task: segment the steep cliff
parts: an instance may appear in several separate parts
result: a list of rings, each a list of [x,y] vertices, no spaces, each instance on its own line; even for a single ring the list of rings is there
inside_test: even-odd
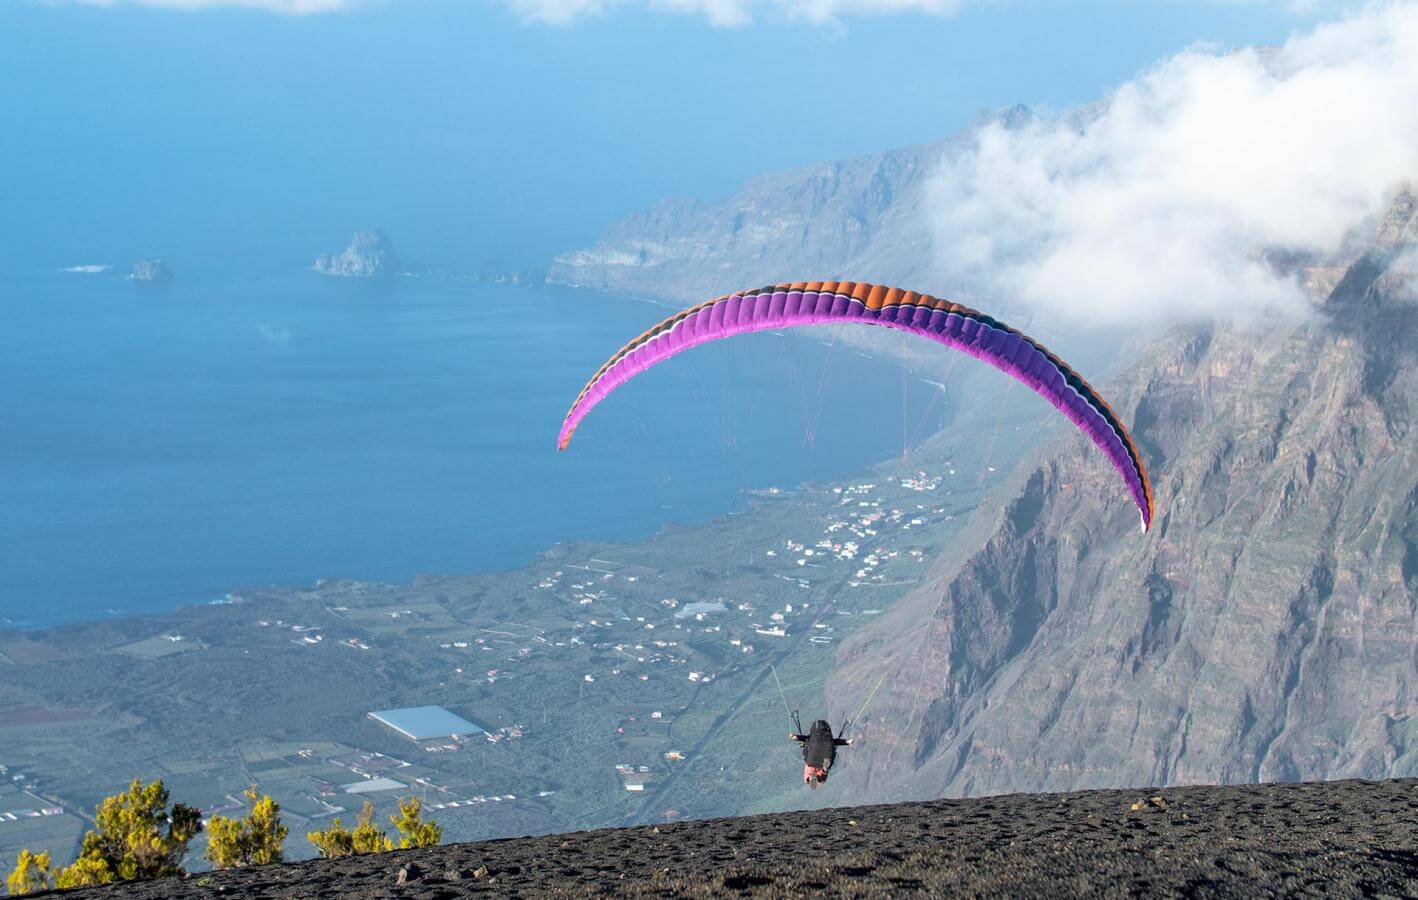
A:
[[[1400,273],[1418,237],[1414,196],[1403,192],[1369,245],[1346,259],[1308,267],[1309,282],[1328,293],[1308,322],[1248,328],[1213,326],[1174,332],[1159,342],[1107,392],[1143,447],[1152,470],[1159,515],[1147,536],[1130,529],[1106,470],[1080,438],[1067,435],[1020,468],[1012,500],[981,513],[976,532],[987,537],[939,560],[930,582],[842,650],[841,706],[884,670],[889,686],[877,699],[858,763],[842,772],[854,795],[877,799],[1146,784],[1283,780],[1418,773],[1418,451],[1413,428],[1418,396],[1418,310]]]

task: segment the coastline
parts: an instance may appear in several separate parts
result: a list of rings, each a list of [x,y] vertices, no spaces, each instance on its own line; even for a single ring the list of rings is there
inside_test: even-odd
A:
[[[511,499],[479,520],[449,504],[450,495],[476,496],[475,470],[467,465],[469,454],[477,454],[477,435],[464,438],[456,453],[437,458],[403,460],[391,457],[386,467],[402,478],[405,471],[431,472],[425,482],[445,469],[455,477],[426,508],[429,516],[465,534],[502,534],[499,559],[483,559],[498,543],[471,544],[476,553],[460,553],[445,538],[425,541],[410,531],[407,540],[388,545],[390,554],[375,546],[350,553],[361,565],[346,567],[329,540],[312,547],[307,559],[296,557],[294,540],[319,536],[330,528],[313,513],[332,503],[348,506],[341,516],[345,520],[381,521],[391,512],[423,529],[416,511],[425,507],[418,493],[394,498],[392,488],[378,488],[389,496],[378,500],[382,506],[361,499],[369,479],[362,479],[360,489],[337,493],[332,486],[323,496],[301,497],[298,483],[279,516],[265,514],[243,496],[240,507],[229,508],[221,492],[190,512],[188,519],[222,523],[205,542],[208,547],[220,547],[241,537],[223,523],[240,519],[252,522],[264,520],[289,532],[289,538],[278,542],[279,554],[266,558],[259,542],[228,566],[225,551],[208,550],[210,565],[173,545],[167,559],[138,572],[142,557],[122,539],[103,551],[107,555],[87,560],[96,541],[107,542],[141,524],[146,514],[139,505],[153,504],[151,497],[137,495],[137,477],[159,481],[169,476],[119,471],[103,481],[66,487],[67,481],[36,463],[25,493],[36,498],[47,497],[42,506],[66,511],[64,520],[48,527],[58,536],[46,539],[53,546],[67,546],[79,551],[63,565],[30,566],[33,570],[11,578],[6,602],[14,611],[0,611],[0,629],[33,631],[76,622],[99,622],[220,602],[228,592],[240,592],[254,584],[309,584],[318,578],[405,581],[422,572],[455,573],[491,572],[524,566],[544,554],[558,540],[643,541],[667,523],[702,523],[744,508],[744,490],[790,483],[792,467],[785,459],[806,455],[789,436],[786,422],[780,429],[785,438],[754,438],[758,444],[736,458],[721,455],[718,435],[671,450],[662,447],[657,457],[643,448],[635,450],[665,474],[683,477],[667,488],[647,479],[631,480],[617,494],[620,498],[646,497],[644,502],[621,502],[598,513],[599,493],[580,500],[568,494],[556,498],[554,485],[547,485],[547,473],[563,481],[608,486],[607,477],[622,469],[635,469],[633,452],[630,464],[612,465],[625,454],[619,445],[579,453],[579,457],[540,460],[541,441],[526,436],[563,411],[567,398],[613,341],[633,333],[653,317],[644,315],[644,307],[669,308],[644,295],[630,299],[552,284],[540,297],[538,288],[465,283],[455,277],[404,280],[392,285],[353,285],[353,289],[341,279],[326,279],[306,271],[214,281],[212,274],[196,269],[159,298],[147,300],[135,314],[156,329],[171,327],[176,316],[203,329],[217,329],[220,341],[235,341],[241,355],[235,362],[259,372],[270,367],[290,368],[309,350],[312,334],[317,334],[336,316],[387,317],[417,315],[430,306],[462,316],[464,307],[483,297],[507,298],[516,308],[542,307],[547,296],[563,292],[560,305],[589,310],[581,315],[608,321],[599,330],[615,337],[587,337],[584,363],[572,361],[564,366],[568,374],[556,377],[537,376],[551,386],[547,399],[534,415],[529,415],[527,430],[508,422],[495,437],[496,447],[510,446],[507,441],[531,442],[525,451],[541,461],[524,475],[534,489],[520,505],[538,512],[527,523],[555,521],[561,524],[554,532],[544,527],[537,534],[506,531]],[[720,373],[728,360],[741,406],[750,403],[750,392],[757,390],[770,410],[779,409],[793,416],[793,398],[787,390],[770,390],[772,376],[758,375],[744,362],[754,356],[704,355],[687,376],[682,366],[665,377],[683,383],[677,390],[718,393]],[[91,315],[134,318],[126,283],[107,278],[92,282],[68,273],[49,273],[51,281],[30,285],[26,293],[36,295],[53,289],[70,292],[55,295],[54,307],[72,307],[82,301]],[[851,477],[887,458],[882,448],[850,452],[826,467],[822,463],[842,454],[819,441],[815,470],[808,478]],[[24,523],[38,521],[39,513],[28,499],[9,506],[12,538],[31,541],[24,553],[31,560],[44,551],[38,535]],[[137,510],[137,520],[121,529],[100,519],[86,521],[86,503],[98,509],[123,503]],[[472,370],[442,372],[430,387],[462,404],[456,385],[468,382]],[[815,382],[819,369],[813,360],[831,351],[829,342],[811,335],[795,335],[798,347],[812,350],[804,357]],[[731,405],[715,397],[719,415],[696,417],[734,422],[741,442],[751,422]],[[663,389],[664,377],[652,392],[653,405],[632,412],[632,416],[662,416],[671,397]],[[686,421],[661,429],[661,441],[682,440],[676,429],[706,427],[697,421],[693,412],[676,414]],[[853,365],[859,370],[874,369],[883,385],[896,382],[895,370],[878,359]],[[215,421],[203,426],[212,432],[211,439],[227,446],[212,449],[225,457],[231,453],[231,440],[216,435],[224,426]],[[259,309],[234,302],[255,292],[274,296]],[[192,364],[240,372],[220,356]],[[102,493],[129,483],[124,498],[106,499]],[[200,483],[206,476],[198,469],[189,467],[181,477]],[[239,435],[235,445],[241,454],[253,442]],[[829,415],[852,408],[849,401],[839,400]],[[260,470],[241,475],[248,482],[265,477]],[[281,466],[285,463],[275,457],[261,462],[262,467]],[[330,304],[337,302],[350,305],[348,313],[338,313]],[[182,581],[194,573],[197,590],[186,587]],[[337,436],[335,451],[350,444],[344,435]],[[620,440],[607,428],[602,439],[613,443]],[[179,518],[168,528],[190,531]],[[142,321],[124,323],[125,328],[145,328]],[[136,606],[123,602],[128,596],[141,598]],[[96,579],[124,589],[106,589]],[[954,404],[937,405],[937,414]],[[753,377],[765,385],[754,389]],[[429,553],[418,552],[421,545],[429,546]],[[913,387],[914,396],[929,397]],[[764,430],[759,424],[751,424],[755,432]],[[105,425],[102,440],[110,441]],[[451,335],[445,342],[465,339]],[[337,357],[322,365],[339,364]],[[79,602],[69,605],[71,593]]]

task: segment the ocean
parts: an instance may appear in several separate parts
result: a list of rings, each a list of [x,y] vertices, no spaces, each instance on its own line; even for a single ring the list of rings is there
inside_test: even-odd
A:
[[[551,286],[490,285],[451,277],[401,277],[382,283],[332,279],[305,270],[272,276],[179,272],[167,287],[134,284],[117,271],[7,274],[0,290],[0,626],[26,627],[171,609],[181,604],[213,602],[244,586],[310,584],[325,577],[406,582],[417,574],[514,568],[559,542],[583,539],[639,540],[668,524],[701,521],[741,507],[747,489],[839,478],[902,451],[903,434],[928,434],[946,411],[931,385],[904,377],[900,364],[863,356],[810,331],[753,335],[694,350],[642,376],[595,409],[565,453],[554,448],[559,421],[587,378],[613,350],[669,312],[644,302]]]

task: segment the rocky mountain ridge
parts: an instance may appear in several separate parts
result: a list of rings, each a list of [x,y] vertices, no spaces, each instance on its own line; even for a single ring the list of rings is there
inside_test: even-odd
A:
[[[982,116],[973,127],[939,142],[763,176],[721,202],[667,201],[612,226],[595,246],[557,256],[547,276],[551,282],[678,302],[693,302],[738,289],[809,277],[835,277],[847,272],[857,280],[904,284],[920,290],[961,296],[966,287],[934,258],[926,210],[928,181],[946,157],[971,145],[982,126],[997,122],[1007,128],[1021,127],[1033,117],[1027,108],[1020,106]]]
[[[1412,423],[1418,402],[1418,309],[1407,294],[1411,275],[1394,269],[1418,241],[1414,193],[1403,190],[1367,248],[1312,270],[1337,272],[1322,306],[1309,321],[1179,329],[1158,342],[1107,394],[1138,440],[1151,467],[1159,519],[1145,537],[1128,527],[1106,473],[1080,438],[1068,435],[1021,468],[1003,508],[978,512],[980,542],[943,555],[930,582],[841,652],[843,694],[855,694],[881,671],[889,672],[860,761],[842,773],[856,795],[878,799],[1111,786],[1390,776],[1418,772],[1418,463]]]

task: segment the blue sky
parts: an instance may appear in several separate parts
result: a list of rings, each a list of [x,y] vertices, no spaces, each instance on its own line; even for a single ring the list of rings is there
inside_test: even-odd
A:
[[[718,198],[757,173],[936,139],[967,125],[980,110],[1014,103],[1057,109],[1095,98],[1159,59],[1199,40],[1227,46],[1277,42],[1312,23],[1311,15],[1264,3],[980,3],[943,15],[846,11],[829,22],[755,11],[753,23],[721,28],[704,15],[627,5],[553,24],[528,19],[528,8],[453,0],[365,3],[309,16],[224,6],[183,11],[130,3],[99,5],[8,0],[0,6],[0,177],[5,182],[0,257],[7,264],[127,263],[144,254],[164,255],[189,268],[229,260],[274,269],[303,263],[368,224],[387,229],[411,261],[464,269],[485,258],[507,265],[534,263],[594,239],[608,222],[666,196]]]

